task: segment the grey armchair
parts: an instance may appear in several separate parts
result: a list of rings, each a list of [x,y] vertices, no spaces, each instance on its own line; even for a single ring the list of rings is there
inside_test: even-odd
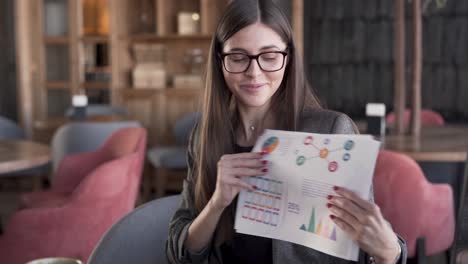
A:
[[[25,138],[25,134],[23,130],[13,121],[4,117],[0,116],[0,139],[23,139]]]
[[[126,264],[130,263],[147,264],[163,264],[167,263],[165,251],[165,245],[168,235],[169,223],[179,204],[180,195],[176,195],[155,200],[142,205],[128,214],[112,226],[101,239],[91,255],[88,264]]]
[[[176,122],[173,129],[173,134],[176,140],[177,146],[169,146],[155,147],[148,150],[147,155],[149,161],[154,168],[153,186],[156,193],[156,197],[160,197],[164,196],[167,189],[171,189],[177,191],[176,188],[180,181],[171,181],[171,173],[180,172],[184,172],[187,168],[187,163],[186,159],[187,155],[187,147],[190,134],[195,125],[201,117],[201,112],[193,112],[185,115]]]

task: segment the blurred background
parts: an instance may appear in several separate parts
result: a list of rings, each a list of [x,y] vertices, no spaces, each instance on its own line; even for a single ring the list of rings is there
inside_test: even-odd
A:
[[[162,201],[154,199],[180,193],[187,168],[186,159],[188,136],[194,124],[198,120],[203,91],[203,79],[211,38],[223,10],[231,0],[0,0],[0,228],[0,263],[7,256],[19,263],[46,256],[64,256],[87,260],[103,235],[114,224],[138,205],[148,205],[152,217],[147,229],[159,232],[144,240],[142,234],[132,242],[141,249],[134,255],[123,252],[122,260],[131,256],[144,256],[148,261],[158,257],[144,255],[152,250],[141,250],[149,245],[156,245],[152,238],[167,236],[167,219],[176,207],[177,195]],[[396,230],[407,240],[412,262],[421,263],[468,263],[468,210],[466,205],[468,182],[468,0],[271,0],[280,6],[291,22],[298,51],[304,60],[306,76],[325,107],[346,113],[355,121],[361,133],[373,134],[383,143],[374,178],[376,201]],[[138,165],[117,180],[104,177],[124,170],[96,174],[101,165],[116,161],[121,167],[121,157],[136,153]],[[61,249],[42,247],[42,241],[68,246]],[[122,188],[105,198],[98,196],[113,187],[118,188]],[[98,206],[125,203],[125,208],[115,209]],[[96,211],[112,213],[91,220]],[[163,238],[154,251],[163,255]],[[69,203],[73,199],[88,201],[85,205]],[[90,183],[89,176],[104,181]],[[131,226],[124,237],[136,230]],[[133,258],[129,263],[144,263]],[[127,142],[131,149],[118,142]],[[72,222],[77,218],[84,222]]]

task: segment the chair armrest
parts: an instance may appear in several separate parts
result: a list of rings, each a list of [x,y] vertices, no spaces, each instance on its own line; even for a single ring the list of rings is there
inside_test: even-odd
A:
[[[93,152],[89,152],[76,154],[67,156],[63,158],[53,178],[52,183],[52,189],[56,192],[68,193],[72,192],[85,176],[94,169],[102,163],[105,159],[98,150]]]
[[[59,207],[65,205],[70,199],[70,193],[59,193],[51,191],[38,191],[36,192],[32,192],[23,194],[20,196],[19,207],[22,209],[28,208],[49,207]]]

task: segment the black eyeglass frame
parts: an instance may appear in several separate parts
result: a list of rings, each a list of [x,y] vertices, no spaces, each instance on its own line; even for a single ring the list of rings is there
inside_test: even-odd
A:
[[[255,60],[260,69],[265,72],[275,72],[280,70],[284,68],[286,57],[289,53],[287,48],[285,51],[267,51],[259,53],[256,55],[251,55],[244,53],[241,52],[223,53],[218,54],[222,64],[225,70],[230,73],[236,74],[245,73],[250,67],[253,59],[254,60]],[[276,53],[281,54],[283,55],[283,59],[281,67],[279,69],[271,71],[263,69],[258,60],[258,58],[262,55],[268,53]],[[247,65],[245,70],[240,72],[233,72],[228,70],[225,64],[225,57],[231,55],[235,55],[237,54],[246,56],[250,59]]]

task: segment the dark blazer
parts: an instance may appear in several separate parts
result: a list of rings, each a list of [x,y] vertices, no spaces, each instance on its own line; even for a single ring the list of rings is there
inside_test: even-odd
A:
[[[200,252],[194,253],[185,249],[184,244],[188,231],[190,225],[197,215],[194,204],[194,196],[193,189],[195,185],[192,172],[194,155],[196,155],[193,150],[194,140],[198,140],[194,135],[190,141],[188,160],[189,167],[188,174],[183,186],[182,196],[179,208],[171,220],[168,240],[166,244],[166,250],[168,259],[170,263],[213,263],[217,264],[222,262],[221,252],[214,242]],[[353,134],[358,133],[356,126],[350,118],[344,114],[332,111],[320,109],[311,109],[304,111],[299,131],[306,132],[328,134]],[[273,263],[277,264],[290,263],[341,263],[356,263],[331,256],[307,247],[284,241],[272,239],[272,245]],[[402,254],[399,263],[406,263],[406,246],[403,240],[400,238],[400,245],[402,249]],[[358,263],[369,263],[369,257],[361,250]]]

